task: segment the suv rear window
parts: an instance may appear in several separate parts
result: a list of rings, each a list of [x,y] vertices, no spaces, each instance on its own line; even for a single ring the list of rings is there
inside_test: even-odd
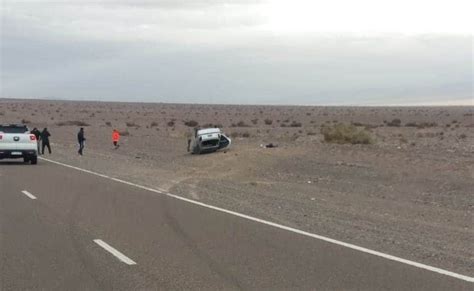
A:
[[[0,125],[0,132],[12,134],[22,134],[29,131],[27,127],[26,126],[22,126]]]

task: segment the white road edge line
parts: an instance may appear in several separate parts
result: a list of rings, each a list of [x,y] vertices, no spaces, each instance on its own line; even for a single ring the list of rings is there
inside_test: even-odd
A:
[[[36,199],[38,198],[36,197],[32,194],[29,192],[25,190],[24,190],[20,192],[22,193],[31,199],[35,200]]]
[[[94,239],[93,241],[100,246],[117,258],[124,263],[128,265],[136,265],[137,263],[131,259],[126,256],[122,253],[105,242],[103,240],[99,239]]]
[[[474,282],[474,277],[460,274],[439,268],[416,262],[373,250],[323,236],[315,234],[294,228],[272,222],[247,215],[237,212],[218,207],[200,202],[177,195],[169,193],[163,190],[159,190],[140,185],[116,178],[114,178],[95,172],[70,165],[45,158],[39,158],[45,161],[73,169],[101,177],[132,186],[149,191],[165,195],[177,199],[193,204],[246,219],[298,234],[327,242],[369,254],[415,267],[455,278],[469,282]]]

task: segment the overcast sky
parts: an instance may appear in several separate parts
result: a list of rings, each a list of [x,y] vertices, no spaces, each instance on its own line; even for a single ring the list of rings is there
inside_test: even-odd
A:
[[[470,0],[356,0],[271,0],[267,1],[251,0],[157,0],[153,1],[113,0],[58,0],[52,1],[28,0],[1,0],[1,55],[0,98],[40,98],[162,102],[256,104],[361,105],[473,104],[473,6]]]

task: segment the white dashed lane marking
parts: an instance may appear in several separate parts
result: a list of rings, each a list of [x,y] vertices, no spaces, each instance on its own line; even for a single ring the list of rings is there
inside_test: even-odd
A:
[[[124,263],[128,265],[137,265],[135,264],[137,263],[128,257],[102,240],[100,239],[95,239],[94,242],[110,253]]]
[[[36,197],[32,194],[29,192],[25,190],[24,190],[20,192],[22,192],[22,193],[31,199],[35,200],[36,199],[38,198]]]

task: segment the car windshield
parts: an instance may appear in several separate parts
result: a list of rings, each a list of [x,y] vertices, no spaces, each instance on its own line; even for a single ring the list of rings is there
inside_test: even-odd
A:
[[[28,128],[25,126],[0,126],[0,132],[7,133],[17,134],[21,134],[27,132],[28,132]]]

